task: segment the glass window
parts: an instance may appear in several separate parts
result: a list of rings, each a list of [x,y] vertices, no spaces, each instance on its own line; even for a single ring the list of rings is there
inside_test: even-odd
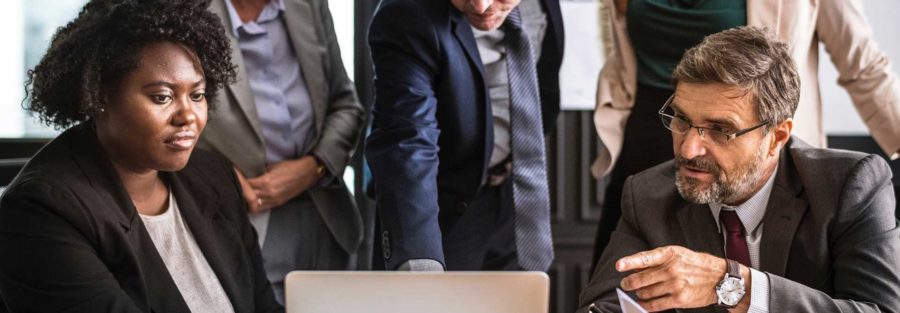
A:
[[[355,68],[354,63],[354,53],[355,49],[354,44],[354,7],[356,1],[346,0],[329,0],[329,7],[332,17],[337,38],[341,51],[341,55],[344,66],[351,80],[354,79]],[[352,166],[347,166],[344,173],[343,178],[350,192],[355,193],[354,183],[355,179],[355,172]]]
[[[0,11],[0,27],[4,34],[4,43],[12,46],[0,50],[0,138],[39,137],[53,137],[58,132],[42,124],[38,120],[23,110],[24,86],[27,70],[33,68],[43,55],[49,44],[51,38],[58,28],[74,18],[86,0],[6,0],[4,9]]]
[[[354,62],[354,36],[355,32],[354,27],[354,21],[355,17],[354,13],[355,1],[351,0],[329,0],[329,8],[332,15],[335,31],[341,51],[343,63],[348,74],[351,80],[353,80],[355,71]]]

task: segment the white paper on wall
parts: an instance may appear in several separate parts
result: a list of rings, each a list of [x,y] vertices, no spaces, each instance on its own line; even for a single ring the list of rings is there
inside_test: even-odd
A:
[[[561,105],[562,110],[593,110],[595,106],[596,85],[599,72],[604,62],[602,47],[600,13],[600,5],[598,0],[564,0],[560,2],[563,23],[565,28],[565,51],[560,73]]]

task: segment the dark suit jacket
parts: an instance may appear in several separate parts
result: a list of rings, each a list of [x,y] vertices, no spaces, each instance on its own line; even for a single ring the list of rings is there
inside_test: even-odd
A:
[[[770,312],[900,312],[900,229],[894,216],[894,198],[891,181],[891,170],[881,157],[854,152],[812,148],[794,137],[783,150],[765,215],[760,253],[760,270],[766,273],[770,282]],[[618,311],[615,289],[627,273],[617,273],[613,266],[617,259],[641,251],[667,245],[679,245],[697,251],[724,257],[723,240],[708,206],[686,202],[675,189],[675,164],[670,161],[630,177],[626,182],[622,202],[622,217],[595,271],[590,284],[581,294],[581,312],[586,312],[586,306],[595,301],[605,311]],[[697,311],[713,311],[707,307]]]
[[[39,151],[13,182],[0,201],[0,291],[11,312],[189,312],[187,307],[121,182],[101,148],[89,122],[68,130]],[[160,172],[174,194],[184,219],[231,302],[236,312],[281,312],[264,272],[255,234],[247,219],[239,185],[229,163],[207,151],[195,150],[185,168],[177,172]]]
[[[439,212],[462,211],[475,197],[484,179],[494,144],[491,107],[488,91],[483,78],[483,67],[469,23],[464,15],[446,0],[383,0],[377,10],[369,30],[369,39],[375,71],[375,100],[371,134],[367,137],[366,156],[373,175],[376,194],[376,205],[383,223],[386,267],[392,269],[409,259],[422,258],[444,261],[438,222]],[[563,48],[563,30],[558,0],[540,0],[548,19],[548,26],[542,47],[542,57],[537,63],[545,133],[553,128],[559,109],[559,89],[558,74]]]

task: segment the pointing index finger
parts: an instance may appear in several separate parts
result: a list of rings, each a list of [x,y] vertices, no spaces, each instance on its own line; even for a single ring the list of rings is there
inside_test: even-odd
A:
[[[616,270],[620,272],[630,271],[648,268],[657,266],[667,261],[663,252],[664,247],[652,250],[639,252],[635,254],[621,258],[616,263]]]

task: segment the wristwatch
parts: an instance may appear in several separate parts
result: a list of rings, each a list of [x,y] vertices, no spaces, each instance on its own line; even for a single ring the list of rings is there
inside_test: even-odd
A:
[[[741,301],[744,296],[746,291],[743,277],[742,277],[740,269],[740,263],[734,260],[726,259],[727,267],[727,271],[723,279],[717,284],[715,289],[717,297],[717,306],[724,308],[733,308]]]
[[[317,163],[316,174],[319,179],[320,179],[324,177],[326,173],[326,167],[321,163],[323,162],[319,161],[316,157],[316,165]]]

